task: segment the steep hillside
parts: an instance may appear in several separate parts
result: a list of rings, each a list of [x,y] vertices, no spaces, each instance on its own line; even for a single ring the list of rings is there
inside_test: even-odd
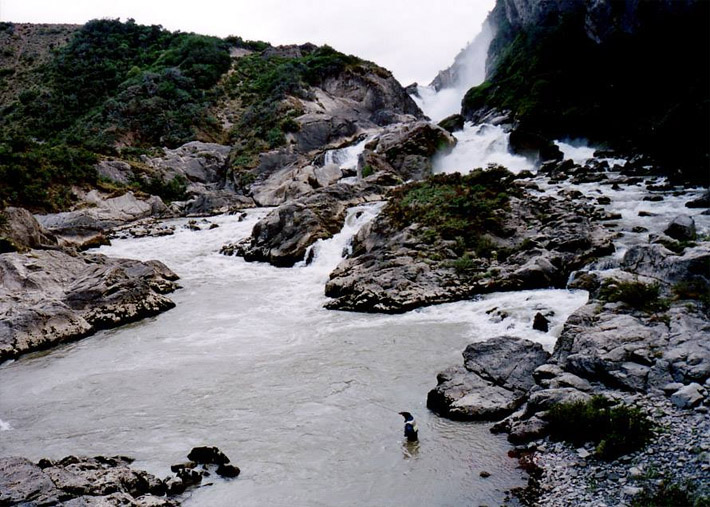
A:
[[[161,157],[163,148],[173,149],[193,140],[233,146],[229,171],[240,173],[257,167],[260,153],[271,150],[309,151],[370,125],[380,125],[399,120],[401,114],[422,115],[388,71],[330,48],[310,45],[276,48],[262,42],[247,42],[238,37],[220,38],[165,30],[160,26],[145,26],[103,18],[80,27],[2,24],[0,36],[8,42],[4,51],[0,101],[0,205],[18,205],[37,210],[67,209],[75,199],[71,189],[75,185],[115,191],[117,182],[99,179],[94,165],[102,159],[126,162],[135,169],[118,187],[163,194],[168,198],[184,195],[185,180],[158,181],[145,164],[145,155]],[[348,116],[349,127],[331,132],[314,132],[302,118],[313,113],[325,93],[338,108],[356,111]],[[255,179],[247,174],[237,181],[237,191]]]
[[[638,150],[653,156],[672,173],[680,172],[684,178],[708,182],[709,145],[710,35],[707,28],[710,17],[710,3],[696,0],[643,2],[610,0],[549,2],[541,0],[499,0],[489,19],[497,33],[489,49],[487,82],[470,90],[463,102],[463,112],[469,118],[479,117],[483,111],[493,108],[512,111],[521,128],[549,137],[584,137],[594,143],[627,150]]]

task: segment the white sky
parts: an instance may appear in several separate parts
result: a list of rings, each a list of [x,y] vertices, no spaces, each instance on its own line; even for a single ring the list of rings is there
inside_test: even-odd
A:
[[[201,0],[197,1],[173,0],[0,0],[0,21],[47,23],[82,23],[95,18],[133,18],[140,24],[160,24],[166,28],[221,36],[234,35],[280,44],[312,42],[318,44],[326,43],[341,51],[373,61],[391,70],[404,86],[416,81],[427,85],[438,71],[449,66],[458,52],[480,31],[481,25],[496,0]]]

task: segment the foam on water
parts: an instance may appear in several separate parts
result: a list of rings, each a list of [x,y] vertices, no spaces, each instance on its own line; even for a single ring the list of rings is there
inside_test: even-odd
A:
[[[9,431],[13,429],[10,423],[4,421],[0,419],[0,431]]]
[[[485,168],[491,164],[502,165],[515,173],[525,170],[531,170],[535,167],[529,160],[524,157],[511,154],[508,149],[509,143],[509,134],[500,126],[486,124],[476,125],[468,122],[462,131],[454,134],[458,142],[451,153],[436,157],[433,162],[434,172],[439,173],[449,173],[460,172],[465,174],[476,168]]]

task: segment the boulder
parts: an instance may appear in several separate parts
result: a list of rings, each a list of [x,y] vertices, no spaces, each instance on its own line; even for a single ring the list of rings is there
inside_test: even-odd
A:
[[[484,379],[508,389],[526,391],[534,386],[533,371],[548,361],[550,354],[544,350],[540,344],[516,337],[506,336],[500,336],[485,341],[469,344],[463,353],[465,369]]]
[[[457,140],[442,128],[423,121],[401,125],[384,132],[372,144],[376,144],[374,150],[376,154],[381,154],[397,175],[404,180],[420,180],[430,175],[432,170],[432,157],[440,153],[445,153],[453,149]]]
[[[465,118],[459,114],[455,114],[441,120],[437,125],[450,133],[452,133],[463,130],[465,122]]]
[[[132,260],[110,258],[102,255],[73,255],[60,251],[36,250],[28,254],[0,254],[0,362],[31,351],[50,347],[63,342],[80,338],[104,328],[113,327],[151,316],[174,307],[174,303],[164,295],[176,289],[176,275],[158,261],[143,262]]]
[[[128,192],[120,196],[107,198],[94,189],[84,197],[84,201],[89,203],[89,207],[73,211],[44,215],[36,215],[38,222],[51,233],[58,237],[60,246],[81,246],[89,242],[96,242],[97,236],[101,236],[111,228],[148,217],[162,216],[168,214],[168,209],[159,197],[153,196],[147,199],[138,198],[133,192]]]
[[[509,138],[509,148],[512,153],[522,155],[531,158],[537,162],[556,161],[562,161],[563,155],[561,151],[554,143],[535,132],[527,130],[524,128],[517,127],[511,131]]]
[[[211,446],[199,446],[201,447],[196,447],[191,450],[187,457],[190,460],[198,464],[211,464],[224,465],[230,463],[230,459],[221,451],[217,447]]]
[[[533,329],[546,333],[548,332],[549,328],[549,320],[545,316],[538,312],[535,316],[533,322]]]
[[[672,394],[670,398],[673,403],[680,408],[687,409],[693,408],[699,405],[705,399],[706,391],[700,384],[692,383],[681,388]]]
[[[534,385],[532,374],[535,369],[547,361],[549,354],[538,344],[515,337],[501,336],[486,341],[470,344],[463,353],[464,361],[464,368],[456,367],[448,369],[438,375],[438,386],[427,395],[427,407],[447,418],[462,420],[499,420],[516,410],[526,399],[528,390]]]
[[[667,236],[680,241],[693,241],[696,237],[696,230],[695,221],[689,215],[680,215],[673,219],[664,232]]]
[[[710,190],[704,192],[701,196],[696,199],[686,202],[685,206],[689,208],[710,208]]]
[[[299,199],[289,202],[278,207],[255,225],[250,238],[244,242],[234,245],[227,245],[222,249],[222,253],[242,255],[245,260],[267,262],[279,267],[289,267],[304,259],[307,249],[319,239],[328,239],[341,230],[349,207],[380,198],[381,190],[377,187],[363,183],[356,185],[336,184],[314,191]]]
[[[495,385],[470,372],[464,368],[452,368],[440,373],[437,378],[439,385],[429,392],[427,399],[427,407],[442,416],[454,420],[478,420],[493,421],[501,419],[516,410],[525,400],[524,393],[516,392]]]
[[[24,252],[30,249],[55,248],[59,245],[56,238],[42,227],[31,213],[24,208],[8,207],[3,210],[0,214],[0,253],[13,252]]]

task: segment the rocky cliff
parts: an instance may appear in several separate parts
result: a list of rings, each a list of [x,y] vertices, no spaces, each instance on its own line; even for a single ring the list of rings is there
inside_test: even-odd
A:
[[[549,138],[586,138],[595,143],[628,150],[638,150],[653,156],[671,173],[708,184],[707,174],[710,132],[708,128],[710,113],[708,105],[710,42],[707,26],[710,4],[695,0],[642,2],[597,0],[591,1],[499,0],[488,21],[496,31],[488,53],[486,82],[468,92],[463,102],[463,113],[470,119],[480,118],[492,108],[510,111],[521,128]]]

